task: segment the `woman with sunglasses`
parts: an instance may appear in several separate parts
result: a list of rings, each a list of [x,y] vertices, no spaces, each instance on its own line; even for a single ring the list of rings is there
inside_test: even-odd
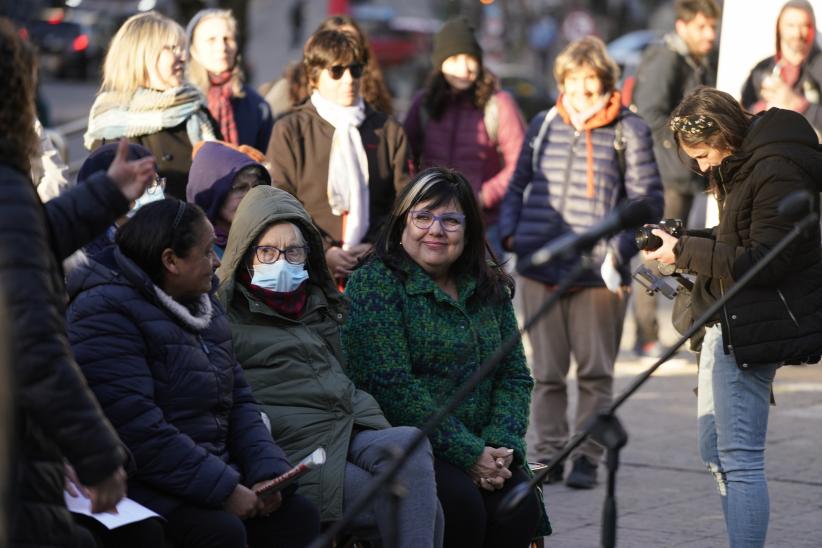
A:
[[[239,205],[219,274],[221,284],[218,294],[229,314],[238,359],[243,366],[255,396],[270,420],[272,434],[292,461],[299,461],[318,447],[326,448],[326,464],[301,478],[298,492],[318,505],[323,523],[338,520],[363,490],[390,462],[386,450],[393,446],[406,448],[416,429],[390,426],[373,397],[356,387],[345,374],[339,332],[347,308],[325,264],[322,239],[304,208],[294,197],[278,189],[264,186],[252,189]],[[393,509],[383,492],[348,527],[360,537],[382,539],[382,545],[415,548],[442,546],[443,519],[436,495],[430,445],[426,443],[411,456],[407,465],[400,471],[399,480],[409,488],[396,513],[399,544],[386,537],[392,527]]]
[[[158,174],[166,179],[166,194],[179,199],[185,199],[185,189],[194,143],[205,140],[214,140],[220,136],[211,118],[201,91],[184,80],[183,70],[186,47],[186,35],[181,26],[172,20],[154,11],[135,15],[126,20],[112,39],[103,67],[103,80],[97,97],[90,111],[88,129],[84,137],[85,147],[92,150],[110,141],[125,137],[149,150],[155,158]]]
[[[369,250],[378,230],[389,213],[396,194],[407,183],[408,169],[407,142],[401,126],[392,118],[375,110],[362,99],[360,85],[365,69],[366,53],[360,42],[348,33],[335,30],[320,30],[310,37],[305,46],[303,59],[312,91],[310,99],[297,107],[275,124],[267,154],[271,166],[272,184],[297,196],[322,232],[327,264],[336,278],[345,279],[362,255]]]
[[[374,395],[392,425],[422,426],[437,409],[444,404],[498,347],[518,330],[511,301],[514,281],[500,268],[485,261],[486,244],[480,212],[471,186],[459,172],[433,167],[417,175],[399,197],[369,259],[354,272],[345,290],[351,301],[351,311],[343,329],[343,344],[348,360],[348,372],[356,384]],[[428,436],[433,447],[438,495],[445,514],[445,546],[526,547],[536,534],[543,510],[537,493],[532,493],[508,519],[495,515],[498,504],[515,485],[529,481],[524,442],[532,381],[520,343],[486,379]],[[541,533],[550,533],[546,518]]]
[[[700,456],[717,482],[730,548],[760,548],[765,545],[769,516],[769,499],[765,469],[765,447],[773,379],[780,364],[816,363],[822,353],[822,254],[818,227],[801,235],[707,322],[699,358],[697,406]],[[803,190],[813,193],[813,210],[819,213],[817,194],[822,176],[822,159],[815,130],[800,113],[774,108],[751,117],[730,94],[702,86],[694,90],[672,113],[670,127],[678,147],[709,177],[710,189],[720,204],[719,225],[710,230],[690,231],[678,239],[661,230],[652,230],[663,242],[658,249],[644,254],[648,258],[697,274],[692,294],[693,316],[699,317],[794,228],[793,220],[780,215],[779,205],[789,193]]]

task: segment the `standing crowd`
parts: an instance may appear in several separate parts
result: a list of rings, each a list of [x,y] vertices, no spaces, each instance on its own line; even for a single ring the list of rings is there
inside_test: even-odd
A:
[[[60,179],[34,113],[32,52],[8,21],[0,21],[4,80],[0,84],[0,302],[7,312],[13,425],[0,457],[1,531],[13,546],[234,548],[305,547],[342,518],[402,452],[401,497],[383,489],[344,525],[343,535],[379,547],[523,547],[552,532],[541,488],[529,490],[516,510],[497,515],[502,499],[531,480],[537,465],[551,463],[573,435],[612,402],[614,368],[630,294],[632,261],[640,253],[632,230],[621,230],[582,253],[536,265],[527,259],[550,242],[598,226],[627,202],[644,202],[655,218],[687,218],[695,195],[707,191],[719,203],[719,225],[675,236],[654,227],[660,246],[640,258],[694,276],[691,304],[694,319],[711,306],[793,228],[778,212],[779,202],[793,190],[818,191],[822,162],[817,135],[821,79],[815,76],[814,12],[805,0],[789,0],[777,19],[777,54],[754,68],[740,101],[714,88],[716,27],[720,12],[715,0],[678,0],[675,30],[644,55],[632,97],[622,97],[619,70],[597,37],[570,42],[553,63],[559,94],[555,106],[525,122],[514,100],[484,63],[482,50],[466,18],[449,19],[434,38],[431,74],[401,122],[393,117],[390,94],[366,35],[349,16],[329,17],[305,42],[302,58],[261,94],[245,83],[238,56],[238,25],[230,10],[206,9],[193,16],[186,28],[154,11],[129,17],[111,40],[84,141],[91,151],[73,186]],[[772,381],[780,365],[817,362],[822,351],[822,250],[819,230],[803,234],[712,319],[692,346],[699,349],[699,453],[717,482],[731,548],[763,548],[770,512],[763,460]],[[530,332],[530,365],[520,342],[438,425],[421,432],[433,414],[519,329],[513,303],[515,291],[528,318],[582,263],[586,268]],[[588,439],[543,479],[583,490],[594,488],[604,448]],[[87,496],[93,513],[111,512],[126,495],[159,516],[109,530],[92,517],[68,512],[64,496]],[[655,302],[637,297],[637,354],[659,355]],[[264,487],[321,446],[326,462],[278,491]],[[569,422],[567,379],[572,359],[577,367],[578,406]]]

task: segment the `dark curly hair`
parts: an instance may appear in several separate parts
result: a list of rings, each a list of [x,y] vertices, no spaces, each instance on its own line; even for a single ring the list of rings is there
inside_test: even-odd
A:
[[[425,97],[423,106],[433,119],[439,120],[444,113],[449,99],[453,92],[440,69],[434,69],[429,76],[425,90]],[[483,111],[488,101],[499,89],[499,82],[495,75],[483,65],[481,59],[478,59],[479,65],[479,73],[477,79],[467,92],[471,94],[473,104],[478,110]]]
[[[401,245],[402,234],[408,221],[409,212],[422,202],[430,202],[428,208],[433,209],[449,203],[458,203],[465,217],[464,246],[463,252],[450,268],[451,275],[469,275],[477,281],[475,298],[500,302],[513,296],[514,284],[512,278],[497,263],[495,257],[490,263],[485,255],[490,251],[484,235],[485,231],[478,204],[471,186],[462,174],[455,170],[433,166],[417,174],[406,186],[397,198],[391,215],[381,230],[371,255],[379,258],[402,279],[406,275],[403,265],[412,260]]]
[[[0,162],[14,167],[27,174],[30,172],[30,158],[37,153],[39,141],[35,129],[34,73],[31,62],[31,55],[25,51],[25,46],[12,23],[7,19],[0,17],[0,70],[4,77],[0,81],[0,146]]]

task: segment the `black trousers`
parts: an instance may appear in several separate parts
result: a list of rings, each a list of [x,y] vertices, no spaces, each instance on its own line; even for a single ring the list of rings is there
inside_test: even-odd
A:
[[[167,516],[166,535],[180,548],[241,548],[247,546],[251,548],[300,548],[308,545],[319,534],[320,526],[318,509],[307,499],[295,494],[284,500],[280,508],[268,516],[257,517],[244,521],[234,515],[222,510],[190,506],[182,506]]]
[[[515,512],[503,519],[496,515],[497,508],[504,497],[515,485],[528,481],[526,474],[519,468],[512,469],[512,477],[506,481],[503,488],[497,491],[484,490],[475,485],[466,471],[440,459],[435,457],[435,470],[438,496],[445,516],[444,548],[482,547],[489,548],[525,548],[529,546],[536,532],[541,513],[537,494],[533,491]]]

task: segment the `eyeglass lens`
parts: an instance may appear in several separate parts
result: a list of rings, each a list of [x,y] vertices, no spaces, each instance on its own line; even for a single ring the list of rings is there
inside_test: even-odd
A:
[[[335,65],[328,68],[330,74],[333,80],[337,80],[341,79],[347,68],[350,72],[353,79],[358,79],[362,76],[364,69],[364,65],[360,63],[355,63],[347,66],[341,65]]]

